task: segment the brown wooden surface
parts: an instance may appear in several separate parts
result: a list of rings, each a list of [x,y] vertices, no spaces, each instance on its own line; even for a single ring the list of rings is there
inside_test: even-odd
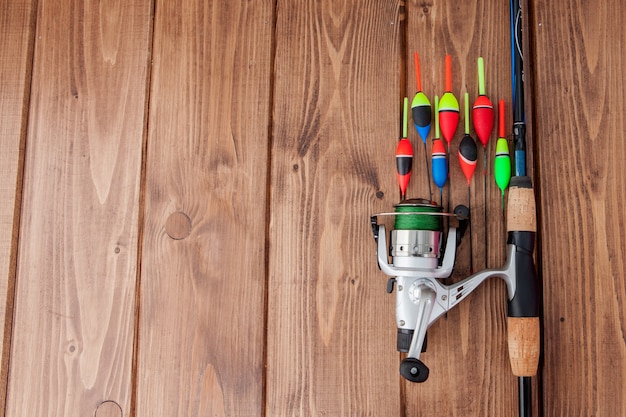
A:
[[[540,193],[540,222],[544,300],[544,410],[546,416],[605,416],[626,415],[626,284],[625,245],[626,231],[624,203],[626,187],[623,171],[626,163],[624,81],[623,69],[626,62],[626,37],[622,29],[626,23],[626,10],[610,2],[592,3],[574,0],[557,5],[538,2],[533,10],[532,31],[537,51],[534,70],[535,82],[537,152]]]
[[[377,269],[369,215],[390,209],[398,200],[394,161],[401,97],[415,95],[413,51],[420,52],[424,90],[432,100],[443,92],[443,55],[452,54],[455,95],[477,97],[476,57],[485,57],[488,96],[506,100],[511,129],[509,2],[480,0],[427,2],[388,0],[363,1],[150,1],[7,0],[0,5],[0,165],[3,181],[0,191],[0,315],[6,312],[0,392],[1,416],[336,416],[516,416],[517,382],[510,369],[506,337],[506,292],[503,282],[488,281],[429,330],[428,348],[422,357],[432,372],[424,385],[405,383],[397,372],[402,356],[395,351],[394,296],[383,292],[387,277]],[[626,414],[626,328],[624,246],[624,84],[626,11],[616,2],[528,1],[526,9],[526,70],[530,151],[537,198],[538,260],[543,287],[543,356],[538,377],[533,378],[535,416],[617,416]],[[482,147],[472,187],[474,270],[504,262],[504,230],[497,187],[491,175],[496,135],[494,131],[489,150],[487,257],[484,246]],[[410,125],[416,155],[409,197],[427,197],[422,143]],[[452,205],[467,204],[467,189],[455,156],[463,124],[452,146]],[[469,274],[468,237],[459,248],[453,282]]]
[[[90,416],[105,399],[115,401],[128,413],[132,393],[131,370],[135,324],[134,320],[141,162],[151,5],[147,2],[99,4],[94,2],[41,0],[38,7],[26,156],[18,265],[6,415],[21,416]]]
[[[156,7],[145,195],[145,223],[143,243],[136,416],[261,415],[263,408],[264,348],[267,182],[273,5],[270,1],[198,1],[181,2],[159,1]]]
[[[395,151],[397,132],[397,104],[400,24],[398,0],[348,5],[338,2],[279,2],[277,18],[271,190],[269,297],[268,304],[267,415],[397,415],[400,410],[400,387],[397,375],[397,355],[394,348],[393,298],[384,293],[385,277],[378,274],[372,251],[374,247],[368,215],[380,211],[396,199],[396,187],[393,173],[385,169],[385,163]]]
[[[0,229],[0,320],[3,330],[0,336],[2,370],[0,380],[0,391],[5,393],[10,349],[16,262],[18,240],[19,216],[22,189],[23,149],[26,132],[30,91],[30,77],[32,65],[32,48],[34,32],[34,9],[32,0],[3,1],[0,5],[0,88],[0,148],[2,153],[0,159]],[[0,410],[5,408],[6,395],[0,395]]]

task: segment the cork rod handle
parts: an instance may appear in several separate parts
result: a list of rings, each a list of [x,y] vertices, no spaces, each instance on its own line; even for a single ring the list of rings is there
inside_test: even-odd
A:
[[[535,198],[530,177],[513,177],[511,181],[507,211],[507,222],[508,242],[516,245],[516,292],[513,299],[509,300],[507,326],[509,354],[513,375],[529,377],[536,375],[538,366],[540,351],[539,294],[539,286],[533,256],[536,228]]]

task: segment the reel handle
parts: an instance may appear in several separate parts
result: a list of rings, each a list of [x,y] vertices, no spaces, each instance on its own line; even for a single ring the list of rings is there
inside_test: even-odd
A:
[[[530,177],[524,176],[516,176],[511,178],[507,211],[507,221],[508,243],[516,246],[515,271],[515,277],[516,285],[515,296],[509,300],[507,324],[509,355],[513,374],[519,377],[528,377],[536,375],[538,366],[540,351],[539,294],[539,285],[533,257],[536,229],[535,199]]]
[[[406,357],[401,363],[400,368],[400,374],[406,379],[412,382],[420,383],[426,381],[429,375],[429,369],[423,362],[418,359],[410,357]]]

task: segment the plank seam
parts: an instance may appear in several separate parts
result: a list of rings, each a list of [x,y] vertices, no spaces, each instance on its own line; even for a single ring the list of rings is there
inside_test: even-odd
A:
[[[37,19],[39,4],[39,0],[32,0],[32,8],[30,12],[29,25],[31,29],[29,36],[24,89],[22,107],[22,119],[18,152],[18,161],[16,177],[12,235],[11,240],[11,248],[9,260],[9,268],[7,280],[7,290],[5,312],[5,320],[3,328],[4,334],[2,352],[0,378],[0,386],[1,398],[0,409],[4,417],[7,411],[8,387],[13,328],[15,295],[17,279],[17,268],[19,256],[19,235],[21,223],[22,198],[23,194],[26,146],[30,116],[31,93],[33,78],[34,53],[37,28]]]
[[[268,396],[267,389],[268,342],[269,334],[269,295],[270,273],[270,235],[272,175],[273,146],[274,114],[275,78],[275,64],[277,52],[277,26],[278,0],[273,0],[272,26],[271,45],[270,44],[271,53],[270,60],[268,109],[267,142],[268,150],[267,154],[265,204],[265,287],[263,313],[264,332],[263,333],[263,351],[262,355],[263,365],[262,374],[261,413],[262,417],[267,417],[268,413],[267,400]]]
[[[131,394],[129,416],[137,416],[138,377],[139,371],[139,353],[140,345],[139,341],[141,316],[141,287],[142,265],[142,255],[144,228],[146,213],[145,203],[147,183],[147,157],[151,90],[152,78],[152,64],[154,45],[154,24],[156,12],[156,0],[151,1],[149,36],[147,59],[144,112],[141,165],[140,172],[139,202],[137,240],[136,278],[135,293],[134,325],[133,348],[131,370]]]

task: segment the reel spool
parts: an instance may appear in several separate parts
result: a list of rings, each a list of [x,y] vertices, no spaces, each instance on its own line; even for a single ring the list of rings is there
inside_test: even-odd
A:
[[[395,205],[395,221],[394,228],[391,232],[391,241],[390,252],[393,257],[399,259],[393,264],[399,266],[432,268],[437,266],[441,248],[440,244],[443,231],[441,217],[435,214],[442,214],[442,207],[424,199],[410,199]]]

